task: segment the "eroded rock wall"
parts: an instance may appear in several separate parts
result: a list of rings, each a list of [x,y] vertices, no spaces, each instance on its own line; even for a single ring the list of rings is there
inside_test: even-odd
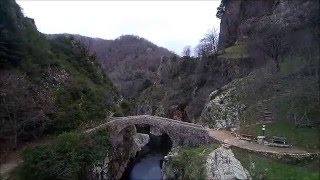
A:
[[[126,168],[131,158],[135,157],[137,152],[141,150],[149,141],[149,135],[147,134],[136,133],[136,129],[133,127],[128,128],[124,136],[122,144],[117,146],[118,147],[113,147],[112,151],[106,155],[105,159],[98,163],[94,165],[91,172],[89,173],[90,179],[100,180],[113,179],[120,179]]]
[[[257,35],[263,35],[267,29],[273,26],[276,26],[285,31],[288,36],[289,41],[292,41],[291,44],[297,45],[301,46],[303,44],[307,46],[304,42],[313,39],[310,32],[317,28],[317,26],[319,19],[319,2],[314,0],[227,0],[225,6],[225,11],[221,18],[219,41],[219,50],[232,46],[238,43],[247,43],[251,41],[253,36],[258,37]]]
[[[270,77],[276,78],[277,76],[273,77],[272,75],[275,73],[275,69],[271,66],[268,68],[263,68],[257,69],[251,72],[248,76],[234,80],[229,83],[221,88],[216,89],[209,95],[208,102],[202,112],[198,122],[197,123],[202,125],[207,126],[213,129],[227,129],[234,130],[238,129],[240,125],[240,121],[242,116],[250,105],[259,101],[251,96],[260,88],[264,88],[264,82],[271,82],[274,80]],[[251,98],[250,102],[246,101]]]
[[[241,165],[240,161],[235,158],[233,153],[231,149],[224,147],[220,147],[209,154],[206,164],[207,178],[208,179],[236,179],[241,180],[250,179],[250,175],[248,171]]]
[[[173,159],[178,156],[179,156],[179,152],[178,154],[179,149],[175,148],[173,148],[164,159],[162,166],[162,175],[164,180],[174,179],[178,180],[182,180],[183,178],[183,172],[180,171],[180,169],[174,166]]]
[[[147,89],[138,97],[135,109],[135,114],[140,115],[144,114],[160,116],[187,122],[195,122],[200,116],[206,102],[209,93],[213,90],[223,86],[235,78],[239,78],[247,75],[254,67],[254,65],[251,58],[227,59],[226,58],[222,59],[214,57],[200,60],[198,59],[169,59],[161,61],[158,71],[160,84],[155,84]]]

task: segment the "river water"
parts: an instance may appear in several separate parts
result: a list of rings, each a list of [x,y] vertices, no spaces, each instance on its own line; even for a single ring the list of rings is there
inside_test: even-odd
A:
[[[162,180],[162,164],[164,157],[171,149],[172,143],[168,135],[164,134],[160,136],[156,136],[149,133],[143,132],[149,135],[150,140],[147,145],[143,147],[141,151],[137,152],[136,156],[130,160],[124,173],[121,180],[128,180],[126,179],[135,180]]]
[[[161,180],[162,178],[162,173],[161,169],[162,163],[164,157],[162,154],[156,153],[152,153],[154,154],[147,154],[146,156],[142,158],[135,164],[130,173],[130,179],[133,180]]]

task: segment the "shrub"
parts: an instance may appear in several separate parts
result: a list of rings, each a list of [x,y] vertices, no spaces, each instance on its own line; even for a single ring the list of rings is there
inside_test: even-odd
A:
[[[173,160],[173,164],[172,166],[176,175],[181,176],[182,179],[205,179],[205,165],[208,154],[218,147],[218,144],[211,144],[209,145],[197,147],[184,147],[179,150],[179,155],[174,157]]]
[[[25,150],[22,154],[23,162],[18,171],[18,175],[20,179],[84,179],[88,170],[91,165],[97,162],[105,157],[110,147],[109,138],[108,134],[105,131],[101,131],[89,136],[85,136],[84,134],[74,133],[68,133],[60,135],[56,138],[52,144],[41,145],[30,149]]]
[[[131,110],[130,105],[127,101],[122,101],[120,105],[122,111],[124,115],[129,115]]]

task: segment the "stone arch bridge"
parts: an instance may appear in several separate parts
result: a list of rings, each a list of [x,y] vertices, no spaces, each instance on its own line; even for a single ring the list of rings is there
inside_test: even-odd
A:
[[[152,132],[153,131],[157,131],[158,135],[166,133],[170,137],[173,146],[198,146],[203,144],[207,144],[213,141],[213,138],[209,134],[208,130],[206,130],[203,126],[191,123],[184,122],[166,118],[154,116],[146,115],[138,115],[140,116],[117,117],[111,118],[111,120],[106,123],[91,129],[87,130],[86,133],[91,133],[103,129],[107,129],[110,131],[112,140],[113,142],[123,136],[123,132],[126,128],[131,127],[135,125],[149,125]]]

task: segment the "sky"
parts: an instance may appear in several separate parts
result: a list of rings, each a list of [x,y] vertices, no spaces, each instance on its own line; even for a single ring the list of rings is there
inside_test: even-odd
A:
[[[201,1],[134,1],[110,1],[106,0],[94,1],[85,0],[79,1],[74,0],[70,1],[66,1],[58,0],[54,1],[44,0],[17,0],[17,2],[22,8],[25,15],[34,19],[39,31],[48,34],[54,34],[63,33],[78,34],[91,37],[96,37],[104,39],[114,39],[122,35],[130,34],[139,36],[145,38],[159,46],[164,47],[178,54],[182,52],[183,47],[188,45],[195,47],[208,30],[214,28],[219,30],[220,21],[216,16],[216,10],[221,0]]]

